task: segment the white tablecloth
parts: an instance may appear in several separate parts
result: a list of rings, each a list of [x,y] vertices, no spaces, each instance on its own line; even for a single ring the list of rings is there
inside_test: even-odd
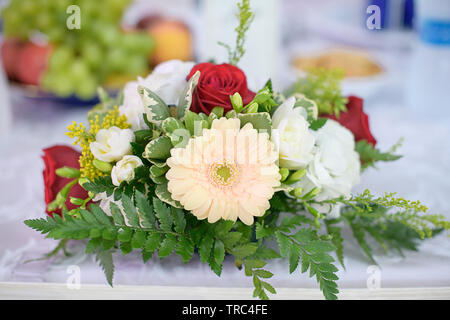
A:
[[[105,278],[91,256],[84,255],[82,250],[70,249],[75,253],[72,257],[64,259],[60,257],[47,261],[23,263],[27,260],[37,258],[53,249],[56,243],[25,226],[22,220],[44,216],[44,194],[42,180],[43,163],[40,158],[42,148],[61,143],[70,144],[70,139],[64,135],[67,125],[74,120],[83,122],[87,109],[53,105],[49,103],[26,100],[15,95],[13,101],[13,129],[8,139],[0,144],[0,281],[51,282],[65,282],[69,276],[66,269],[70,265],[80,266],[82,283],[105,283]],[[450,122],[448,118],[428,119],[412,114],[408,108],[402,106],[401,87],[393,85],[383,89],[383,94],[373,96],[366,100],[366,110],[369,114],[372,129],[381,149],[386,150],[401,137],[405,138],[404,146],[399,151],[405,157],[394,163],[382,163],[378,165],[379,170],[370,169],[363,174],[361,184],[354,192],[368,188],[376,193],[397,192],[403,197],[415,200],[419,199],[429,207],[431,212],[442,213],[450,219],[449,199],[450,189]],[[234,267],[233,261],[227,256],[221,280],[206,265],[201,264],[197,256],[185,266],[177,255],[160,261],[156,256],[143,265],[138,252],[125,256],[117,252],[115,259],[116,265],[115,283],[126,285],[209,286],[222,287],[252,287],[252,280]],[[381,267],[381,287],[421,287],[450,286],[450,241],[445,233],[424,242],[419,252],[407,252],[404,258],[394,255],[374,254]],[[345,230],[345,256],[346,270],[339,270],[339,285],[344,288],[365,288],[369,276],[367,268],[370,264],[352,238],[350,230]],[[267,266],[275,275],[270,282],[276,287],[294,287],[317,288],[316,282],[298,271],[289,275],[287,261],[275,261]]]

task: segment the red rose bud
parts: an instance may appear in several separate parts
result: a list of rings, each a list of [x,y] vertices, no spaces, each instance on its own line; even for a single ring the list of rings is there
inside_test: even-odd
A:
[[[54,201],[58,194],[67,184],[74,179],[61,177],[56,174],[57,169],[65,167],[79,169],[79,158],[81,154],[72,148],[67,146],[54,146],[43,150],[44,154],[42,158],[44,162],[45,166],[43,173],[45,192],[45,202],[47,206]],[[68,193],[67,201],[65,203],[69,211],[77,207],[70,202],[70,197],[84,199],[88,197],[88,192],[81,187],[78,183],[75,183]],[[61,215],[61,209],[52,206],[46,209],[47,214],[52,215],[55,213]]]
[[[348,97],[347,110],[346,112],[341,112],[338,119],[335,115],[322,115],[325,117],[335,120],[348,129],[353,133],[356,141],[365,140],[373,146],[377,145],[376,144],[376,140],[373,136],[370,130],[369,121],[368,115],[363,111],[363,99],[355,96]]]
[[[251,102],[256,94],[248,89],[246,77],[243,71],[237,67],[229,64],[222,64],[218,65],[210,63],[202,63],[193,67],[187,78],[189,80],[198,70],[201,73],[197,87],[194,93],[192,104],[190,110],[197,113],[203,112],[209,115],[213,108],[219,106],[225,109],[225,113],[233,109],[232,103],[229,97],[238,92],[242,98],[243,106]]]

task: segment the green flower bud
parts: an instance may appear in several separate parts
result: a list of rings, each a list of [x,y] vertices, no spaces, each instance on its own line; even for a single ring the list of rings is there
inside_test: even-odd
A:
[[[66,184],[58,193],[56,197],[56,201],[58,205],[58,207],[61,207],[66,201],[68,197],[68,195],[73,185],[78,181],[75,179]]]
[[[250,104],[246,106],[245,113],[257,113],[258,111],[258,103],[254,102],[250,103]]]
[[[99,170],[105,173],[110,173],[113,167],[110,163],[96,159],[93,160],[93,165]]]
[[[314,198],[320,191],[321,190],[317,187],[314,187],[313,189],[308,192],[308,193],[304,195],[302,199],[304,200],[308,200]]]
[[[268,88],[264,88],[257,93],[254,98],[254,101],[260,104],[265,102],[271,97],[270,92]]]
[[[70,198],[70,202],[75,205],[80,206],[84,204],[84,200],[79,198],[71,197]]]
[[[88,178],[84,177],[80,178],[79,178],[78,182],[80,186],[82,186],[86,183],[89,183],[90,182]]]
[[[303,188],[299,187],[297,187],[292,191],[292,195],[296,197],[296,198],[300,198],[303,191]]]
[[[217,106],[219,107],[214,107],[211,111],[210,115],[213,114],[214,114],[219,118],[223,117],[224,111],[224,109],[225,108]]]
[[[315,219],[314,221],[314,225],[318,230],[321,226],[321,224],[319,219]]]
[[[280,181],[282,182],[286,180],[289,175],[289,170],[286,168],[282,168],[279,170],[280,176],[281,174],[281,179]]]
[[[58,176],[65,178],[78,178],[80,175],[80,170],[74,168],[66,167],[63,167],[56,169],[55,172]]]
[[[306,169],[302,169],[300,170],[299,170],[290,175],[285,183],[288,184],[292,184],[299,181],[306,173]]]
[[[234,110],[239,113],[240,112],[242,111],[243,107],[243,101],[241,96],[238,91],[234,95],[230,95],[230,99]]]
[[[58,209],[59,206],[57,201],[55,200],[51,202],[50,202],[47,207],[47,209],[50,213],[51,212],[55,210]]]

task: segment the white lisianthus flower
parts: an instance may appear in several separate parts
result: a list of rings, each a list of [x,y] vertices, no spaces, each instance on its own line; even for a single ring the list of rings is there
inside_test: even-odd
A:
[[[279,106],[273,115],[272,120],[273,128],[277,130],[273,140],[276,144],[279,150],[279,161],[280,167],[284,167],[290,169],[303,169],[313,158],[313,154],[315,138],[312,132],[309,128],[309,124],[306,119],[307,117],[305,109],[300,107],[294,108],[296,100],[295,97],[291,97]]]
[[[131,144],[134,140],[134,134],[132,130],[128,129],[121,129],[115,126],[113,126],[107,129],[100,129],[97,133],[95,137],[95,141],[90,143],[90,148],[92,153],[96,159],[107,162],[112,162],[120,160],[125,155],[131,154],[132,152]]]
[[[111,177],[112,181],[115,186],[119,186],[123,181],[129,182],[134,179],[135,175],[134,170],[138,167],[143,165],[142,161],[139,157],[132,155],[125,155],[121,160],[116,163],[111,172]]]
[[[304,178],[295,185],[302,187],[305,193],[316,187],[320,189],[320,193],[314,198],[319,201],[327,200],[341,196],[349,196],[353,186],[359,183],[360,175],[360,161],[358,153],[355,150],[355,146],[353,134],[347,129],[334,120],[328,119],[325,125],[316,132],[314,132],[316,139],[316,152],[313,159],[307,167],[307,172]]]
[[[187,83],[186,79],[195,62],[184,62],[180,60],[171,60],[166,62],[159,64],[147,78],[143,78],[139,77],[137,81],[129,82],[124,89],[124,96],[123,105],[119,107],[119,112],[127,117],[128,122],[131,124],[133,130],[138,130],[147,128],[142,116],[145,112],[145,108],[138,92],[138,86],[142,86],[147,88],[160,96],[167,105],[176,104],[180,95]]]

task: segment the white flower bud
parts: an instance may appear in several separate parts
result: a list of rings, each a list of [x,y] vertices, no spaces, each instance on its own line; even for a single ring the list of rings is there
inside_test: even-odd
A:
[[[122,160],[118,161],[111,171],[111,175],[112,181],[115,186],[119,186],[123,181],[129,182],[134,179],[135,175],[134,170],[138,167],[143,165],[142,161],[139,157],[132,155],[127,155],[122,158]]]

